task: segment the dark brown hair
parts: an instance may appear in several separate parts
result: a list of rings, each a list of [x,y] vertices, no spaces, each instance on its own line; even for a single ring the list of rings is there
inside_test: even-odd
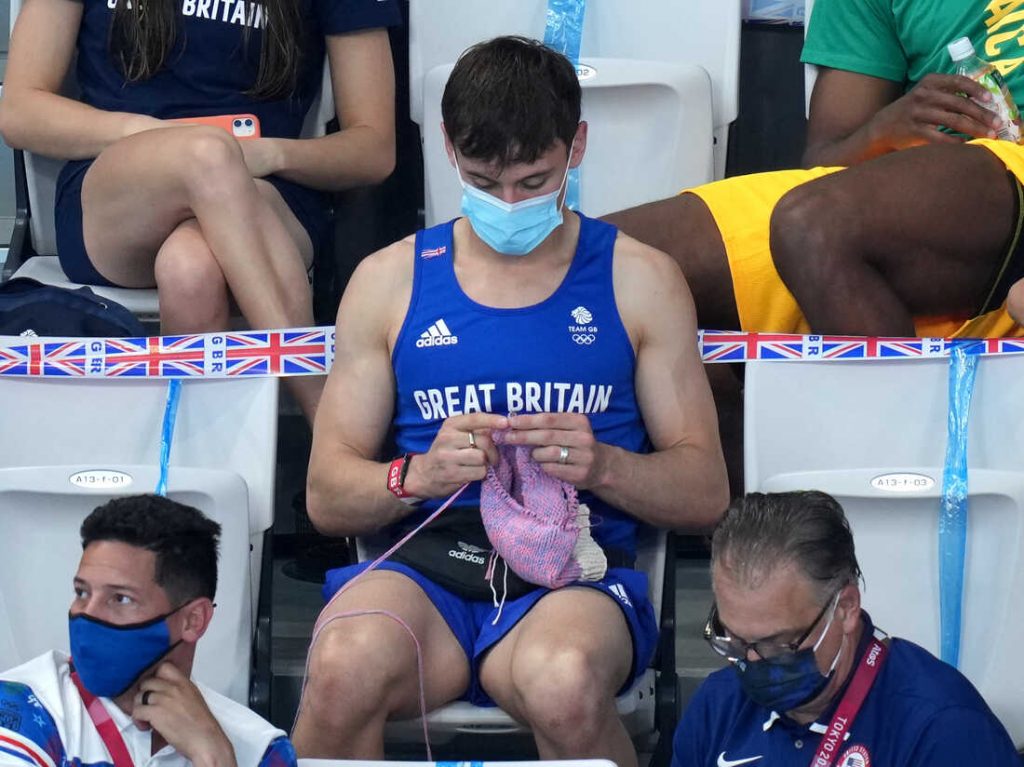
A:
[[[495,161],[501,166],[513,163],[532,163],[560,139],[568,149],[575,135],[581,117],[581,89],[574,67],[565,57],[535,40],[507,35],[475,45],[462,54],[449,77],[442,98],[442,118],[448,135],[456,148],[465,156],[484,161]]]
[[[176,0],[117,0],[111,24],[109,49],[127,81],[134,82],[145,80],[155,75],[165,64],[177,40],[179,23]],[[280,98],[292,92],[296,86],[300,62],[301,19],[297,0],[263,0],[259,3],[248,0],[236,0],[248,6],[247,21],[243,33],[243,44],[247,46],[251,38],[253,20],[262,17],[263,32],[257,79],[246,95],[258,99]]]

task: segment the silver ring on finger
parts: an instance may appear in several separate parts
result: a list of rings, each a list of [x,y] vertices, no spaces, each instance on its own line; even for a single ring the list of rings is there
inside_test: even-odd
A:
[[[149,699],[152,694],[153,690],[147,690],[142,693],[141,701],[142,705],[149,705]]]
[[[469,448],[476,448],[477,444],[475,434],[475,433],[471,431],[468,433],[469,439]]]
[[[569,448],[565,446],[561,446],[558,461],[558,463],[564,465],[568,463],[569,455]]]

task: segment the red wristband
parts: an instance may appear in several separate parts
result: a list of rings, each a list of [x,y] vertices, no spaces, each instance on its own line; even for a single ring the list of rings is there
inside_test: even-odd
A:
[[[408,453],[393,460],[389,467],[387,479],[387,488],[397,499],[408,505],[414,505],[420,503],[422,499],[412,495],[405,491],[404,484],[411,459],[416,454]]]

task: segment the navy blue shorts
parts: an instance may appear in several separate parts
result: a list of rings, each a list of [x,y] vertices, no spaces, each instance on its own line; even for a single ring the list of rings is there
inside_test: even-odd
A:
[[[81,192],[85,176],[93,160],[69,161],[62,170],[58,179],[55,204],[55,228],[58,256],[62,269],[72,282],[89,285],[120,287],[100,275],[89,258],[84,244]],[[315,253],[321,248],[327,226],[326,199],[323,193],[271,175],[265,179],[275,187],[309,236]]]
[[[495,706],[479,682],[479,667],[486,652],[508,633],[549,590],[541,587],[517,599],[508,601],[503,605],[497,625],[491,625],[498,611],[491,602],[466,600],[443,588],[410,567],[385,560],[377,569],[398,572],[412,579],[424,592],[442,616],[462,647],[470,666],[470,685],[461,699],[480,706]],[[596,582],[579,582],[575,585],[597,589],[608,595],[622,611],[632,638],[633,656],[630,675],[619,694],[630,688],[649,666],[656,648],[659,632],[653,608],[648,598],[648,580],[645,573],[626,568],[614,568],[609,570],[604,579]],[[329,599],[343,586],[368,567],[369,562],[328,571],[323,589],[324,598]]]

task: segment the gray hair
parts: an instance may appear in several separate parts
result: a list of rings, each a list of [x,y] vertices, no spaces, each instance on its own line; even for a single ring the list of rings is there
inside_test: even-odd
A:
[[[823,603],[839,589],[860,580],[861,571],[856,558],[852,533],[842,508],[834,498],[820,490],[779,493],[751,493],[733,502],[713,532],[711,557],[712,567],[717,563],[747,587],[756,587],[778,567],[793,564],[815,586]]]

